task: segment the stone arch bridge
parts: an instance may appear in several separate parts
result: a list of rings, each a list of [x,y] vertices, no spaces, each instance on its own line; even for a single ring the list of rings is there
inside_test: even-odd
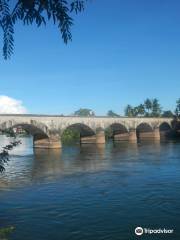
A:
[[[143,139],[147,139],[152,138],[158,140],[163,136],[168,135],[173,128],[173,124],[172,123],[173,119],[169,118],[144,118],[112,117],[114,118],[106,117],[86,117],[64,116],[35,115],[34,115],[0,115],[0,130],[3,130],[20,126],[34,136],[34,147],[41,148],[61,148],[61,137],[64,131],[69,128],[72,129],[77,129],[80,133],[81,143],[94,143],[101,144],[105,143],[105,130],[108,129],[110,130],[112,138],[118,141],[122,140],[137,141],[138,138]]]

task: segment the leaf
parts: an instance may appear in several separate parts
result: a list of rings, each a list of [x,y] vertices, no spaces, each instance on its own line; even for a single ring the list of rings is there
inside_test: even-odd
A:
[[[14,49],[14,26],[18,20],[22,21],[26,25],[30,25],[34,23],[39,27],[42,25],[46,25],[46,21],[50,21],[52,20],[54,24],[56,24],[59,29],[61,33],[61,36],[65,44],[72,40],[71,28],[73,24],[73,18],[69,15],[73,12],[77,13],[83,11],[86,0],[76,0],[72,1],[58,0],[17,0],[14,8],[10,10],[10,0],[0,0],[0,26],[3,31],[3,53],[4,59],[9,59],[13,53]]]
[[[0,239],[3,238],[7,237],[7,235],[13,232],[15,228],[16,227],[11,226],[9,227],[1,228],[0,231]]]

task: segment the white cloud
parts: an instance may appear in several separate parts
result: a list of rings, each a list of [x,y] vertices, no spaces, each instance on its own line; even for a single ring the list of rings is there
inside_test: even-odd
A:
[[[27,113],[27,111],[25,107],[23,106],[22,101],[18,100],[15,99],[7,96],[1,95],[0,96],[0,114],[22,114]]]

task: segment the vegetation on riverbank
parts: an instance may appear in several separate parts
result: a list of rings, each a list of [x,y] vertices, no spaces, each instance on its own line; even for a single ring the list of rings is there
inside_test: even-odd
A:
[[[63,144],[79,143],[80,141],[80,134],[78,130],[74,129],[66,129],[63,133],[61,137],[61,140]]]
[[[139,105],[134,107],[130,105],[127,105],[125,109],[125,116],[132,117],[170,117],[170,118],[175,117],[179,117],[180,115],[180,100],[179,98],[176,102],[176,106],[174,111],[168,110],[164,111],[161,109],[163,109],[158,99],[154,98],[155,99],[151,99],[147,98],[143,103]]]
[[[125,116],[132,117],[142,116],[151,117],[160,117],[162,112],[162,109],[160,105],[158,100],[156,99],[151,99],[153,100],[147,99],[144,102],[144,103],[134,107],[130,105],[127,105],[126,109],[125,107]]]
[[[134,107],[130,105],[127,105],[125,109],[125,116],[132,117],[139,117],[137,116],[144,117],[179,117],[180,115],[180,99],[177,100],[176,105],[174,112],[170,110],[163,111],[162,109],[163,109],[159,102],[159,100],[155,98],[156,99],[151,99],[147,98],[143,103],[139,105]]]
[[[0,240],[8,240],[8,236],[15,230],[15,227],[11,226],[9,227],[5,227],[0,229]]]
[[[80,142],[80,132],[78,130],[74,129],[66,129],[61,137],[62,144],[71,144],[75,143],[79,144]],[[106,139],[108,139],[112,137],[113,133],[112,129],[111,128],[107,128],[105,131],[105,135]]]
[[[156,98],[153,99],[147,98],[145,101],[137,106],[133,106],[129,104],[125,107],[124,116],[131,117],[165,117],[169,118],[176,117],[180,117],[180,97],[176,102],[175,110],[163,110],[163,108],[160,103],[158,99]],[[73,113],[74,116],[87,117],[95,116],[95,112],[91,109],[83,108],[81,108]],[[109,110],[107,113],[107,116],[110,117],[120,117],[121,115],[117,113],[116,114],[113,110]]]

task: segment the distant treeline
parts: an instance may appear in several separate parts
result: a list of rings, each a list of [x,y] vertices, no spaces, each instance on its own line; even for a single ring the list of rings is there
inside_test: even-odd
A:
[[[180,98],[176,101],[176,105],[174,110],[163,110],[163,108],[159,102],[159,100],[155,98],[154,99],[150,99],[148,97],[145,101],[137,106],[133,106],[129,104],[125,107],[124,114],[124,116],[131,117],[180,117]],[[73,115],[76,116],[86,117],[95,116],[95,112],[91,109],[85,108],[80,108],[79,110],[75,111]],[[112,110],[110,110],[107,112],[107,116],[110,117],[120,117],[121,115],[117,113]]]
[[[151,99],[147,98],[144,102],[139,105],[134,107],[130,105],[127,105],[125,109],[125,116],[132,117],[174,117],[175,115],[179,115],[180,105],[180,98],[177,102],[176,111],[173,112],[170,110],[163,111],[158,99],[154,98],[155,99]]]

